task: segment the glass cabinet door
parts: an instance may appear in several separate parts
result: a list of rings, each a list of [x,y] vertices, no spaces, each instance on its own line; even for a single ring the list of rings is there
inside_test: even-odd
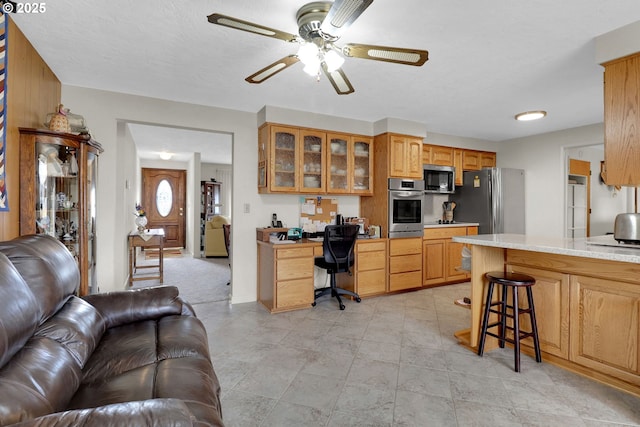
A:
[[[372,138],[353,137],[353,162],[354,167],[353,172],[353,179],[352,188],[353,192],[361,194],[372,194],[373,188],[373,161]]]
[[[325,137],[324,133],[309,131],[301,131],[302,147],[302,161],[300,175],[302,179],[300,186],[301,191],[315,193],[320,192],[324,192],[325,188]]]
[[[36,182],[36,234],[47,234],[56,238],[66,246],[77,261],[80,255],[79,233],[80,221],[79,209],[80,203],[80,189],[78,171],[78,148],[38,142],[36,146]]]
[[[87,251],[86,256],[88,293],[94,293],[98,292],[96,276],[96,250],[97,246],[96,237],[96,193],[97,173],[98,157],[96,153],[89,150],[87,154],[86,177],[86,207],[85,218],[86,245]]]
[[[297,174],[298,156],[296,148],[298,139],[298,133],[296,130],[283,127],[272,127],[272,152],[273,166],[272,179],[270,185],[272,191],[297,191]]]
[[[349,136],[341,135],[331,134],[327,137],[329,146],[327,168],[328,166],[327,181],[327,186],[328,192],[335,193],[348,193],[350,190],[349,185],[349,175],[350,171],[348,158],[349,148]]]

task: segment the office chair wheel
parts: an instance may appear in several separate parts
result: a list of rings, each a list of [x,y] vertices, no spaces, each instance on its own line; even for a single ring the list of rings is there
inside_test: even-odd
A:
[[[340,310],[345,310],[345,306],[344,304],[340,304],[339,306]]]
[[[355,300],[358,304],[359,303],[361,302],[361,298],[360,297],[356,297]]]
[[[310,305],[313,307],[317,306],[316,305],[316,302],[315,301]]]

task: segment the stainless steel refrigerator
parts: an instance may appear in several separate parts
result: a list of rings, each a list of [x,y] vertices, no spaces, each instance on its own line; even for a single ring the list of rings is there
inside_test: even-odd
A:
[[[507,168],[487,168],[477,171],[464,171],[463,176],[463,186],[455,187],[455,193],[450,196],[450,201],[455,201],[454,218],[455,222],[479,222],[479,234],[491,234],[508,233],[525,234],[525,226],[524,170]]]

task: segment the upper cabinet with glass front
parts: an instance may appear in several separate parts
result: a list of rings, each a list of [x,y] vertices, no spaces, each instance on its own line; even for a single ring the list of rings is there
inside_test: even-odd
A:
[[[62,242],[78,262],[81,280],[79,296],[97,292],[95,250],[97,160],[102,150],[101,146],[88,135],[82,135],[26,128],[20,128],[20,234],[48,234]]]
[[[345,134],[328,133],[322,130],[270,124],[266,123],[259,130],[258,171],[258,189],[260,193],[332,194],[346,194],[371,195],[373,190],[373,173],[372,163],[373,159],[372,138]]]

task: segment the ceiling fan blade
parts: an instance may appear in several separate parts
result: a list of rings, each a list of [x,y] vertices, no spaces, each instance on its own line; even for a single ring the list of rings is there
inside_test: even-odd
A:
[[[337,40],[344,32],[364,11],[372,2],[374,0],[335,0],[329,11],[321,24],[320,31],[326,35],[329,35]]]
[[[208,16],[208,21],[211,23],[224,26],[249,32],[290,42],[295,42],[298,38],[298,36],[253,23],[217,13],[215,13]]]
[[[424,50],[411,49],[359,44],[347,44],[341,49],[345,56],[404,64],[408,65],[421,66],[428,60],[428,51]]]
[[[332,72],[329,72],[325,63],[323,63],[322,66],[324,73],[336,91],[340,95],[346,95],[354,92],[354,89],[342,69],[338,69]]]
[[[295,55],[290,55],[279,60],[267,66],[248,77],[245,80],[250,83],[261,83],[271,77],[299,61],[298,57]]]

